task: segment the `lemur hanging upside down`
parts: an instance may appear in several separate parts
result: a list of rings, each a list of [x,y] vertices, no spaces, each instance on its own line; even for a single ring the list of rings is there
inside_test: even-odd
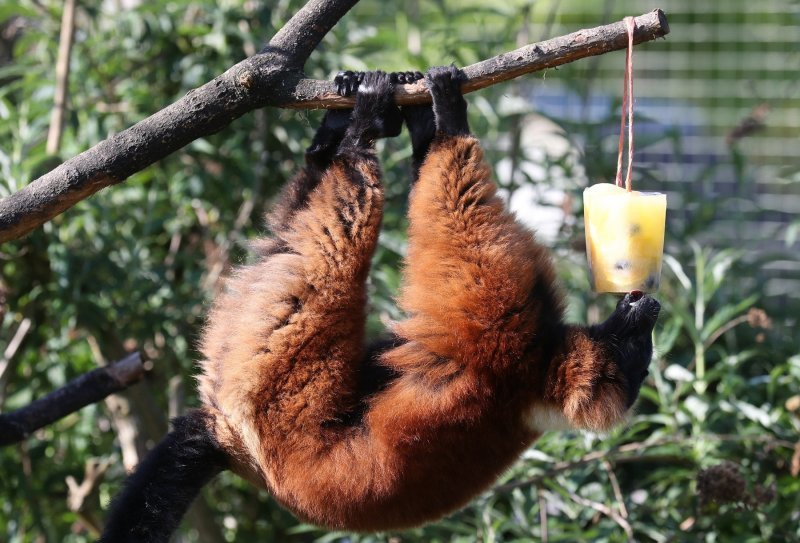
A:
[[[626,295],[606,322],[592,327],[571,326],[563,322],[563,305],[548,251],[508,212],[498,196],[478,140],[470,134],[461,87],[464,73],[453,67],[431,69],[425,77],[434,104],[399,108],[393,104],[393,81],[414,80],[413,74],[346,74],[336,79],[343,95],[358,89],[353,111],[329,111],[306,155],[306,167],[290,182],[268,220],[274,236],[257,242],[258,262],[238,269],[211,311],[202,343],[204,357],[199,384],[203,407],[175,420],[173,431],[144,459],[114,503],[102,541],[166,542],[198,490],[219,472],[227,468],[272,493],[275,499],[302,519],[331,528],[370,531],[405,528],[433,520],[459,508],[488,486],[545,430],[564,428],[607,429],[621,421],[637,396],[652,354],[651,333],[659,311],[659,303],[637,291]],[[409,207],[409,244],[399,305],[408,318],[392,327],[393,339],[365,348],[366,281],[381,222],[383,191],[374,145],[378,138],[397,135],[404,120],[411,133],[416,174]]]

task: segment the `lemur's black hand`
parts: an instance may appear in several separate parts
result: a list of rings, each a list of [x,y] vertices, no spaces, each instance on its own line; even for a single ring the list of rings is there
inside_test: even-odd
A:
[[[606,343],[614,359],[625,378],[627,386],[627,407],[631,406],[637,398],[641,385],[648,374],[648,369],[653,349],[651,335],[660,311],[660,304],[654,299],[637,290],[626,295],[619,301],[615,310],[607,320],[600,324],[591,328],[590,332],[593,337]]]
[[[461,86],[466,77],[463,71],[452,65],[450,66],[430,68],[425,76],[425,80],[432,97],[437,133],[448,135],[468,135],[470,131],[466,115],[467,105],[461,92]]]

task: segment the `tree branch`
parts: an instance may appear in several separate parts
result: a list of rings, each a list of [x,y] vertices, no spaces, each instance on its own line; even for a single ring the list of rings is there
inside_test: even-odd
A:
[[[294,63],[294,69],[301,70],[306,60],[324,37],[342,17],[356,4],[359,0],[311,0],[282,28],[275,35],[260,53],[268,53],[272,51],[281,51],[286,57],[288,65]]]
[[[634,541],[632,528],[629,522],[615,511],[604,504],[587,499],[574,492],[568,491],[567,495],[570,499],[579,504],[592,509],[610,518],[620,526],[624,531],[629,542],[633,542]]]
[[[323,36],[357,0],[310,0],[276,35],[263,51],[242,61],[208,83],[189,92],[181,99],[128,129],[115,135],[62,164],[17,192],[0,200],[0,243],[20,237],[103,188],[116,184],[197,139],[219,131],[244,114],[255,109],[292,101],[294,87],[302,77],[301,67]]]
[[[0,200],[0,243],[20,237],[103,188],[118,183],[194,140],[217,132],[242,115],[254,109],[267,106],[299,108],[342,108],[352,104],[352,100],[337,96],[333,82],[304,79],[300,68],[323,36],[353,4],[356,0],[312,0],[286,24],[261,52],[237,64],[210,82],[189,92],[183,98],[146,119],[71,159],[12,195]],[[464,92],[469,92],[525,74],[626,47],[627,34],[622,21],[592,29],[584,30],[500,55],[465,68],[468,79],[463,86]],[[635,44],[667,35],[669,30],[664,12],[657,10],[636,18]],[[423,82],[399,87],[395,97],[399,104],[422,103],[430,99]]]
[[[139,353],[134,353],[109,366],[96,369],[75,379],[59,389],[41,398],[18,410],[0,415],[0,446],[6,446],[23,440],[35,431],[111,394],[124,389],[141,379],[144,374],[144,367]]]
[[[530,73],[566,64],[581,59],[627,48],[627,31],[623,21],[589,29],[585,29],[563,36],[525,46],[510,52],[504,53],[463,68],[468,79],[462,86],[462,92],[468,93]],[[302,79],[294,90],[295,100],[280,106],[290,108],[336,108],[353,107],[354,97],[339,97],[333,84],[326,81]],[[662,10],[658,9],[635,18],[634,44],[638,44],[666,36],[670,32],[666,17]],[[396,102],[401,105],[427,103],[431,100],[423,80],[413,84],[400,86],[395,93]]]

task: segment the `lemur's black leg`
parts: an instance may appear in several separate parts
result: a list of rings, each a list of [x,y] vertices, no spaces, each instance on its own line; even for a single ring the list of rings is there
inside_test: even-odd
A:
[[[322,170],[329,165],[336,153],[349,125],[353,110],[349,108],[344,109],[335,109],[327,110],[320,127],[306,152],[306,162]],[[364,77],[364,72],[341,71],[337,74],[334,80],[337,87],[337,93],[341,96],[350,96],[356,92]]]
[[[142,461],[127,479],[122,490],[112,502],[100,543],[167,543],[172,533],[178,526],[183,515],[203,486],[219,473],[228,467],[228,461],[209,428],[209,416],[198,409],[173,420],[173,429]]]
[[[467,118],[467,104],[460,91],[460,87],[465,78],[463,71],[452,65],[451,66],[431,68],[425,76],[426,83],[434,99],[433,104],[437,135],[446,135],[450,136],[469,135],[470,131]]]
[[[435,133],[435,122],[431,104],[415,105],[401,107],[401,112],[408,128],[412,144],[412,185],[416,182],[420,168],[426,157]],[[398,82],[407,83],[412,83],[424,78],[422,72],[406,72],[397,74]]]
[[[412,144],[413,170],[413,183],[417,180],[420,167],[424,161],[434,137],[437,133],[445,135],[466,135],[470,133],[466,113],[467,104],[460,92],[460,85],[464,78],[463,72],[454,66],[431,68],[425,77],[426,83],[432,94],[436,93],[438,104],[402,107],[402,112],[410,133]],[[408,83],[420,78],[418,73]]]
[[[308,148],[305,156],[307,164],[315,167],[321,170],[327,167],[333,158],[337,149],[343,138],[347,127],[349,125],[352,109],[341,109],[337,110],[328,110],[325,114],[320,128],[316,132],[311,144]]]
[[[427,155],[435,134],[435,126],[433,110],[430,104],[423,105],[414,105],[402,107],[402,113],[411,138],[412,148],[412,186],[417,180],[419,175],[419,171]]]
[[[402,126],[402,117],[399,109],[394,102],[392,95],[394,86],[391,76],[387,77],[384,72],[366,72],[358,88],[359,96],[350,122],[337,154],[341,154],[356,150],[371,149],[377,139],[396,136],[400,133]]]
[[[348,128],[353,110],[349,109],[327,110],[321,124],[305,154],[305,167],[289,181],[267,217],[267,221],[274,234],[280,232],[295,213],[306,205],[309,195],[319,183],[323,172],[329,167],[338,150]],[[334,80],[340,96],[348,96],[355,93],[365,73],[348,71],[338,73]],[[266,256],[285,251],[285,244],[281,242],[279,236],[274,239],[262,240],[253,244],[262,256]]]

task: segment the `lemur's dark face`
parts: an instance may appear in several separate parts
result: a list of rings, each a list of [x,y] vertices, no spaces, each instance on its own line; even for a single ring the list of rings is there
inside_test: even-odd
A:
[[[660,311],[660,303],[639,291],[633,291],[622,298],[618,303],[615,310],[606,321],[591,328],[590,333],[594,338],[603,342],[607,345],[626,380],[628,396],[628,406],[632,405],[638,395],[639,388],[647,375],[653,349],[652,342],[652,332]]]
[[[618,303],[615,310],[609,318],[599,326],[607,334],[612,334],[622,337],[641,335],[650,336],[658,317],[660,310],[660,304],[654,299],[644,294],[640,291],[632,291],[624,296]]]

